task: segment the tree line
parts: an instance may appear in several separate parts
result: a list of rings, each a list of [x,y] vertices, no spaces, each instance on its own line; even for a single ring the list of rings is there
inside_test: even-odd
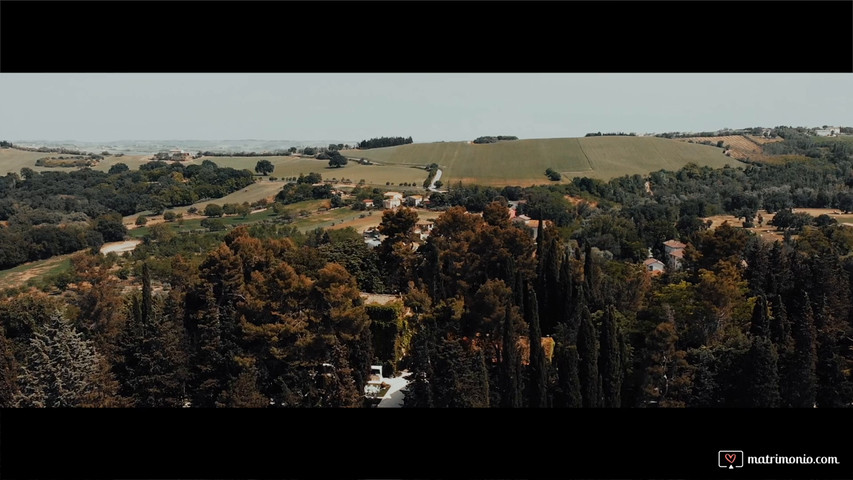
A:
[[[507,141],[518,140],[518,137],[514,136],[498,135],[500,136],[483,136],[475,138],[472,143],[477,144],[481,144],[496,143],[500,141]]]
[[[372,138],[368,140],[363,140],[357,144],[357,149],[365,149],[378,148],[401,145],[409,144],[413,143],[412,137],[410,136],[405,138],[401,137],[382,137]]]

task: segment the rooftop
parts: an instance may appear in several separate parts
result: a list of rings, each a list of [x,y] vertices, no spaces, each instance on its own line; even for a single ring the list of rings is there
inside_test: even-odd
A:
[[[673,248],[684,248],[687,246],[686,245],[676,240],[669,240],[663,243],[665,244],[663,245]]]

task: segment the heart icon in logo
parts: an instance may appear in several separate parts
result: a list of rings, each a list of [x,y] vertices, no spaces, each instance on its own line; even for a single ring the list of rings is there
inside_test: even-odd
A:
[[[737,455],[733,453],[729,454],[725,454],[725,459],[731,464],[733,464],[735,462],[736,458]]]

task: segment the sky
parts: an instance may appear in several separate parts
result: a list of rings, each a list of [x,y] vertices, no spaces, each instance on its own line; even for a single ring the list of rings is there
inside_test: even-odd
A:
[[[0,73],[0,140],[15,141],[37,140],[95,142],[127,140],[319,140],[357,141],[379,137],[412,137],[414,142],[463,141],[486,135],[511,135],[522,139],[580,137],[590,132],[660,133],[678,131],[694,132],[733,128],[786,126],[853,126],[853,74],[789,73],[612,73],[604,74],[582,73],[278,73],[274,74],[58,73],[40,74]]]

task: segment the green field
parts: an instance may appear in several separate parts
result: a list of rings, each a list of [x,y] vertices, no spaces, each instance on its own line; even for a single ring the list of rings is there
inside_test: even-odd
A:
[[[661,169],[677,169],[690,162],[717,168],[741,163],[723,155],[719,148],[704,145],[692,144],[654,137],[587,137],[582,138],[529,139],[478,145],[466,142],[443,142],[416,144],[366,150],[352,150],[341,152],[348,156],[366,158],[384,165],[425,165],[437,162],[443,171],[441,180],[445,185],[455,182],[501,185],[526,185],[548,183],[544,173],[548,167],[563,173],[563,183],[575,176],[586,176],[605,180],[623,175],[644,174]]]
[[[288,209],[295,215],[302,211],[308,212],[308,217],[298,217],[290,224],[301,231],[306,232],[319,227],[324,228],[339,225],[343,222],[352,222],[359,219],[362,214],[367,215],[368,212],[356,211],[348,207],[328,209],[329,200],[310,200],[287,205]],[[244,217],[232,215],[219,217],[223,224],[227,226],[247,225],[267,221],[275,222],[277,217],[270,208]],[[204,229],[201,224],[203,218],[194,218],[181,222],[171,222],[167,224],[176,232]],[[140,227],[129,230],[129,235],[133,238],[142,238],[150,233],[150,229],[146,227]],[[382,211],[373,211],[377,225],[382,216]],[[127,222],[131,217],[126,217]]]
[[[420,186],[427,177],[427,172],[421,169],[398,165],[369,166],[361,165],[353,161],[349,162],[345,167],[337,168],[330,168],[327,160],[286,156],[271,156],[269,157],[203,157],[193,162],[200,162],[206,159],[211,160],[221,167],[228,167],[253,171],[258,161],[262,159],[268,160],[275,166],[275,170],[270,176],[281,179],[289,177],[297,177],[301,174],[307,174],[314,172],[321,174],[323,179],[349,179],[354,185],[363,179],[368,185],[384,186],[389,182],[394,185],[415,182]]]
[[[280,178],[295,177],[313,172],[320,173],[324,179],[349,179],[354,185],[363,179],[368,185],[384,186],[388,183],[396,186],[402,183],[416,183],[419,187],[427,177],[427,172],[422,169],[401,165],[375,165],[367,166],[352,162],[341,168],[330,168],[327,160],[286,156],[265,156],[263,157],[204,157],[187,162],[184,164],[199,164],[205,160],[211,160],[219,166],[254,171],[257,162],[262,159],[269,160],[276,168],[270,176]],[[53,153],[31,152],[14,149],[0,149],[0,176],[10,172],[19,173],[22,168],[30,168],[37,172],[49,170],[56,171],[71,171],[75,168],[55,167],[35,167],[36,160],[43,157],[60,156],[71,156]],[[151,156],[132,156],[127,155],[120,157],[108,156],[92,169],[107,172],[115,163],[123,163],[134,169],[151,160]]]
[[[825,137],[815,136],[814,139],[819,143],[829,143],[836,142],[853,143],[853,135],[840,135],[835,137]]]
[[[71,264],[70,257],[74,254],[67,254],[33,262],[29,262],[7,270],[0,270],[0,290],[16,287],[20,287],[45,276],[56,275],[71,271]]]

